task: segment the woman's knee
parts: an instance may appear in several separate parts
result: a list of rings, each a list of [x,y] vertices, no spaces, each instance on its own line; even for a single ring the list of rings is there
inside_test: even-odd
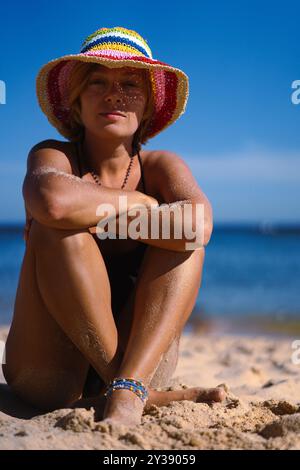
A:
[[[152,246],[148,246],[145,252],[144,258],[148,261],[152,262],[156,264],[158,259],[160,261],[159,265],[162,269],[166,267],[170,269],[186,265],[190,267],[197,267],[202,266],[205,258],[205,246],[200,249],[187,251],[174,251],[163,249],[159,247]]]
[[[72,249],[82,249],[86,244],[88,238],[93,238],[91,234],[88,229],[60,229],[47,226],[42,224],[35,220],[34,219],[30,228],[29,237],[29,243],[34,244],[34,246],[43,249],[48,249],[54,245],[59,243],[63,245],[72,246]]]

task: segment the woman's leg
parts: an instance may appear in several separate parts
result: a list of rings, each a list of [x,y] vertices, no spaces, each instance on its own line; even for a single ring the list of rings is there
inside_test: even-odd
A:
[[[189,252],[176,252],[149,246],[146,251],[137,281],[132,323],[128,341],[122,363],[117,375],[123,377],[134,377],[141,380],[148,386],[156,379],[157,372],[163,365],[163,360],[166,354],[179,336],[194,307],[201,283],[205,249]],[[139,423],[143,409],[142,401],[128,390],[117,390],[107,401],[104,417],[127,423]],[[220,389],[209,389],[195,388],[184,391],[164,392],[152,391],[151,402],[159,405],[166,404],[172,400],[190,399],[194,401],[221,401],[224,397],[224,392]],[[172,367],[176,366],[176,360]]]
[[[124,337],[123,332],[118,333],[111,309],[111,296],[109,280],[103,259],[98,247],[89,231],[82,230],[76,231],[52,229],[33,221],[23,262],[16,296],[13,321],[6,345],[6,363],[2,368],[8,383],[18,395],[37,407],[48,410],[75,403],[81,396],[88,369],[91,363],[106,385],[117,374],[123,354],[119,348],[118,336]],[[164,404],[172,398],[164,394],[164,402],[160,396],[160,403]],[[159,404],[155,395],[153,402]],[[175,396],[171,399],[184,399]],[[123,346],[128,339],[123,340]]]
[[[71,405],[81,398],[88,371],[91,363],[102,380],[102,385],[107,384],[115,375],[121,363],[122,351],[118,344],[125,346],[127,340],[122,331],[118,333],[111,308],[111,296],[110,285],[105,264],[98,246],[89,231],[68,231],[52,229],[33,221],[30,229],[28,241],[21,269],[14,307],[14,316],[6,344],[6,362],[3,366],[3,372],[8,383],[19,396],[36,407],[47,410]]]
[[[158,366],[153,376],[149,385],[153,389],[169,386],[173,374],[176,368],[178,360],[179,350],[180,334],[177,334],[165,353],[164,353]],[[123,358],[124,353],[125,353],[132,326],[134,311],[134,306],[138,284],[137,281],[127,300],[122,309],[120,307],[116,310],[120,313],[116,320],[117,328],[119,332],[119,347]]]
[[[106,384],[112,379],[110,372],[115,370],[120,365],[120,357],[117,352],[118,334],[111,309],[110,285],[102,255],[92,235],[87,231],[56,230],[33,221],[23,262],[16,296],[13,321],[6,344],[6,363],[3,367],[5,378],[14,391],[25,400],[42,409],[51,409],[70,404],[81,396],[89,365],[93,365]]]

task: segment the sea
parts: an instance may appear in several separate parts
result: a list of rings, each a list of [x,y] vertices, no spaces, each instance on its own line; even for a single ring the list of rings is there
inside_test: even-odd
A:
[[[263,318],[269,316],[278,317],[291,316],[300,320],[300,225],[290,224],[227,224],[215,224],[212,236],[205,250],[205,259],[202,277],[202,281],[193,313],[193,317],[200,316],[214,319],[218,318],[225,319],[235,318],[246,319],[250,316],[254,316]],[[2,223],[0,227],[0,324],[9,324],[12,318],[15,298],[21,266],[25,250],[25,243],[23,239],[23,225]]]

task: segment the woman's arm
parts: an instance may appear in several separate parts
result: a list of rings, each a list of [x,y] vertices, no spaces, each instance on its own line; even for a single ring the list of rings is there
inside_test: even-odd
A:
[[[63,144],[55,141],[48,141],[34,147],[28,154],[27,170],[22,189],[26,210],[26,214],[43,224],[57,228],[68,229],[89,228],[97,225],[101,217],[96,215],[98,206],[103,203],[110,204],[113,209],[111,213],[119,214],[119,196],[127,196],[128,209],[137,204],[144,204],[149,205],[149,197],[138,191],[130,191],[118,190],[99,186],[94,183],[82,180],[73,174],[71,161],[64,151]]]
[[[187,164],[177,154],[167,151],[156,151],[151,159],[153,176],[152,179],[156,184],[155,193],[159,195],[159,199],[165,203],[165,211],[170,214],[165,220],[170,219],[170,237],[164,240],[161,235],[162,230],[161,215],[159,225],[160,234],[159,239],[155,239],[148,237],[140,237],[139,240],[151,245],[175,251],[187,251],[201,248],[209,243],[213,228],[213,214],[212,207],[208,199],[199,186]],[[148,223],[150,227],[153,221],[153,214],[161,211],[162,206],[152,209],[152,217],[149,208],[148,213]],[[175,226],[181,235],[180,239],[174,238],[174,230]],[[191,238],[192,233],[196,234],[195,238]],[[172,212],[172,206],[177,217]]]
[[[188,244],[197,239],[185,238],[183,222],[180,224],[171,210],[169,221],[170,236],[163,239],[162,228],[162,220],[167,207],[162,212],[160,207],[153,208],[158,205],[156,199],[137,191],[127,191],[108,188],[81,179],[73,175],[72,166],[69,158],[66,154],[62,143],[54,141],[48,141],[35,146],[29,153],[27,165],[27,172],[23,185],[23,194],[25,202],[26,214],[25,240],[32,217],[45,225],[64,229],[89,228],[92,233],[96,233],[96,225],[105,217],[96,214],[100,204],[109,204],[113,209],[104,216],[116,217],[117,225],[116,233],[119,233],[119,206],[120,196],[127,196],[127,210],[131,209],[136,205],[143,205],[147,208],[145,222],[148,228],[148,236],[139,236],[137,240],[155,246],[176,251],[186,251]],[[173,204],[183,216],[183,206],[179,201],[188,201],[192,208],[192,214],[186,219],[190,221],[189,229],[195,232],[198,224],[201,233],[201,221],[197,220],[195,208],[199,203],[204,209],[203,241],[198,247],[207,244],[211,235],[212,227],[212,211],[210,203],[197,184],[189,169],[180,157],[170,152],[157,152],[152,161],[153,180],[157,184],[156,192],[165,204]],[[159,230],[157,239],[151,237],[151,227],[155,224]],[[183,238],[177,240],[174,236],[174,228],[176,224]],[[128,225],[135,217],[126,215]],[[158,218],[154,216],[158,212]],[[127,230],[127,236],[131,237]]]
[[[154,206],[131,212],[123,222],[119,216],[116,222],[116,228],[113,223],[110,227],[101,223],[98,224],[103,230],[119,234],[122,228],[124,236],[132,238],[150,245],[173,251],[188,251],[202,248],[207,245],[211,236],[213,224],[212,207],[206,196],[199,187],[189,168],[183,160],[174,153],[163,151],[156,151],[151,158],[151,167],[147,173],[152,182],[153,192],[157,194],[162,205],[158,206],[154,202]],[[93,231],[97,233],[96,226]]]

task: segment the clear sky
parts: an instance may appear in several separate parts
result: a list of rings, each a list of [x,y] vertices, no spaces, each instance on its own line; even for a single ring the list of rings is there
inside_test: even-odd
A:
[[[292,82],[300,79],[300,6],[298,1],[188,1],[119,2],[55,0],[3,2],[0,7],[0,39],[1,43],[0,78],[6,84],[6,104],[0,104],[0,221],[23,221],[24,213],[21,189],[26,167],[26,160],[29,149],[39,141],[50,138],[63,139],[48,122],[38,105],[35,93],[35,78],[41,66],[50,60],[69,53],[78,53],[84,38],[100,27],[121,26],[138,31],[148,42],[154,57],[184,70],[190,78],[190,94],[186,111],[176,123],[147,143],[146,149],[166,149],[178,153],[187,163],[212,203],[215,221],[300,222],[300,105],[291,104]]]

